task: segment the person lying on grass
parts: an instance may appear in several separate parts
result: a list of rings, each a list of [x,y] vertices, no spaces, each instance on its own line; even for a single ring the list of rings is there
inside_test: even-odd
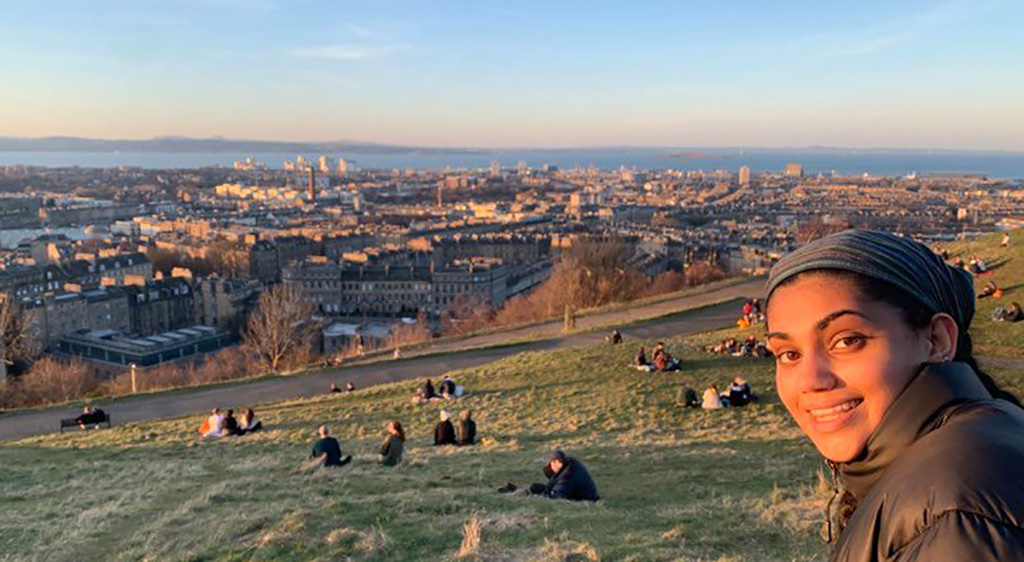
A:
[[[319,439],[314,443],[310,457],[309,459],[318,460],[321,467],[342,467],[349,463],[352,459],[350,455],[343,458],[339,442],[334,438],[329,435],[329,427],[325,424],[318,428]]]
[[[564,499],[574,501],[598,501],[599,497],[596,485],[589,472],[580,460],[566,455],[561,449],[555,449],[552,453],[548,462],[543,471],[548,478],[547,484],[534,483],[529,487],[528,494],[554,499]],[[515,492],[520,488],[512,483],[508,483],[498,489],[499,493],[508,493]]]

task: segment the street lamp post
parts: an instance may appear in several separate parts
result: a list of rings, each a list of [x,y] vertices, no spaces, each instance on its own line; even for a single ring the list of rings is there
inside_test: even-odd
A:
[[[137,364],[133,363],[129,365],[130,369],[131,384],[132,392],[133,394],[137,393],[137,384],[136,369],[136,365]]]

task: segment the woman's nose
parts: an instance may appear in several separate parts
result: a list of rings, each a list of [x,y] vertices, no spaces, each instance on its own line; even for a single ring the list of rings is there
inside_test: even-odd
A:
[[[799,390],[804,393],[828,391],[834,389],[837,383],[837,379],[831,367],[831,363],[826,355],[816,352],[809,352],[802,360],[798,370]]]

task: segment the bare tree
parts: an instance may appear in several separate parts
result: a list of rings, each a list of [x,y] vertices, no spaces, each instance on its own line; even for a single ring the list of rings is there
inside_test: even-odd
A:
[[[9,366],[20,360],[28,360],[34,355],[36,346],[31,331],[28,318],[14,300],[0,293],[0,382],[6,381]]]
[[[253,352],[259,362],[265,367],[275,372],[279,370],[284,360],[308,348],[315,328],[312,319],[314,308],[298,292],[292,291],[280,284],[263,293],[260,297],[256,309],[250,316],[242,338],[245,346]]]

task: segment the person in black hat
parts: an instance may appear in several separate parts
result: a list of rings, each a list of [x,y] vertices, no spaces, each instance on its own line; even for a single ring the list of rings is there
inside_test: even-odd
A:
[[[555,449],[552,453],[548,462],[543,471],[548,478],[547,484],[533,483],[529,489],[530,494],[555,499],[563,499],[575,501],[597,501],[599,497],[596,485],[585,466],[578,460],[565,454],[561,449]],[[498,491],[504,493],[517,491],[518,487],[509,482]]]

